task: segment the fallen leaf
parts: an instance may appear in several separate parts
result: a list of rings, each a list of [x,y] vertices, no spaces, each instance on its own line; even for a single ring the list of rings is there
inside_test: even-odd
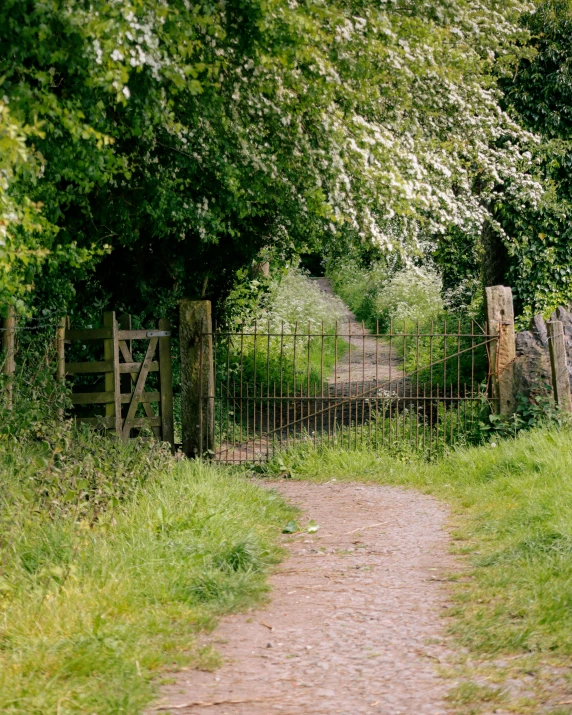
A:
[[[293,534],[298,532],[299,528],[295,521],[292,521],[292,520],[287,523],[285,527],[283,528],[282,533],[289,534]]]

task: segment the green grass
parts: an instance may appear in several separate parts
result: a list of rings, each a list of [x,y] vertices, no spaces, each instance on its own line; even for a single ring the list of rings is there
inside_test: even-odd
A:
[[[461,647],[486,670],[487,664],[502,658],[511,665],[505,668],[503,678],[524,677],[525,672],[534,671],[537,693],[549,691],[558,678],[568,678],[564,700],[570,700],[571,673],[567,662],[572,654],[572,433],[567,429],[544,429],[521,434],[518,438],[501,442],[497,445],[459,450],[432,464],[408,455],[401,461],[388,455],[366,451],[314,450],[310,444],[281,455],[275,469],[289,469],[294,477],[324,481],[332,479],[362,481],[413,487],[435,495],[452,506],[453,549],[463,559],[467,569],[459,583],[453,586],[454,607],[451,611],[450,629]],[[540,695],[528,704],[521,702],[515,712],[538,712],[539,702],[548,695]],[[467,684],[457,690],[457,704],[471,701],[471,685]],[[470,712],[480,712],[477,706],[471,706]],[[555,668],[567,665],[564,672]]]
[[[263,334],[255,336],[246,334],[240,344],[236,341],[229,349],[227,345],[220,346],[217,361],[217,381],[225,387],[228,383],[232,392],[234,382],[238,386],[242,383],[251,385],[264,386],[264,394],[275,385],[278,391],[281,386],[284,392],[288,389],[292,391],[296,385],[299,390],[301,384],[306,390],[307,384],[321,386],[332,373],[337,362],[341,360],[350,348],[346,340],[329,335],[314,337],[285,333],[283,337],[273,335],[270,340]]]
[[[110,447],[113,463],[121,465],[123,482],[113,491],[108,480],[96,476],[110,469],[97,438],[90,438],[92,455],[83,463],[72,448],[56,457],[43,445],[4,448],[0,456],[0,537],[3,545],[0,578],[0,712],[12,715],[139,714],[155,695],[161,674],[188,665],[214,669],[219,663],[215,651],[197,647],[197,633],[214,628],[219,615],[255,604],[266,598],[266,572],[280,557],[275,537],[295,515],[275,493],[256,487],[241,472],[193,462],[174,462],[140,446]],[[452,506],[453,548],[467,568],[451,579],[454,607],[448,611],[447,625],[457,645],[458,660],[450,666],[459,682],[450,694],[450,703],[461,713],[515,712],[525,714],[570,712],[556,703],[570,700],[572,640],[572,435],[569,430],[545,429],[521,434],[517,439],[477,448],[462,449],[430,464],[411,455],[363,450],[315,449],[308,443],[283,454],[267,467],[270,474],[288,469],[295,478],[323,481],[336,479],[400,485],[431,493]],[[93,482],[89,496],[97,508],[84,509],[79,481]],[[507,687],[521,680],[527,684],[525,696]],[[552,709],[540,705],[552,701]],[[101,493],[110,488],[107,500]]]
[[[262,601],[266,595],[265,573],[281,557],[275,539],[293,514],[277,495],[254,485],[237,473],[194,462],[166,463],[123,501],[111,500],[95,519],[76,519],[60,510],[54,519],[27,489],[32,470],[22,469],[23,460],[6,451],[0,458],[0,480],[2,558],[0,581],[0,713],[34,715],[84,713],[101,715],[136,714],[155,696],[159,673],[186,665],[215,668],[219,658],[213,650],[197,648],[196,633],[214,628],[218,616]]]

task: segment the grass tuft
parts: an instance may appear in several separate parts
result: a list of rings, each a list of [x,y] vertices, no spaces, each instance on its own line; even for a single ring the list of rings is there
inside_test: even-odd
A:
[[[141,711],[154,695],[156,674],[188,664],[212,670],[220,663],[215,650],[196,647],[196,633],[214,628],[218,616],[262,601],[266,595],[265,574],[281,556],[275,540],[293,513],[276,494],[253,485],[237,473],[194,462],[184,462],[158,473],[137,490],[129,500],[103,513],[92,525],[80,520],[53,518],[23,497],[17,474],[5,467],[3,471],[2,511],[6,513],[19,503],[20,517],[0,532],[3,539],[3,560],[0,581],[0,711],[9,715],[32,715],[86,713],[133,715]]]

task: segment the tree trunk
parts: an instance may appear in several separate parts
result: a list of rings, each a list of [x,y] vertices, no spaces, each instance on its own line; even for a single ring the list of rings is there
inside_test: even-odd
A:
[[[483,283],[485,287],[504,285],[509,265],[509,259],[508,252],[500,234],[496,231],[488,219],[484,225],[481,234]]]

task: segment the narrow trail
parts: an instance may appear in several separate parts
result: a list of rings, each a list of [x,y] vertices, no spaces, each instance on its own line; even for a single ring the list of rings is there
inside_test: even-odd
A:
[[[444,620],[448,603],[443,576],[457,567],[447,550],[448,538],[444,528],[447,510],[433,498],[398,488],[330,482],[321,485],[287,480],[267,484],[302,509],[301,525],[311,518],[321,526],[317,533],[283,537],[290,555],[271,578],[271,601],[265,609],[227,617],[204,643],[211,643],[223,654],[224,666],[214,673],[188,671],[163,691],[159,705],[163,711],[217,715],[264,715],[275,712],[290,715],[356,715],[361,712],[382,715],[436,715],[448,712],[445,699],[450,683],[440,679],[435,669],[449,657],[443,637]]]
[[[403,376],[403,370],[402,361],[395,351],[391,352],[388,343],[371,336],[369,330],[357,321],[355,316],[348,308],[345,316],[345,320],[351,333],[350,337],[344,339],[350,344],[350,348],[337,365],[337,371],[328,378],[328,382],[333,388],[335,383],[339,385],[354,385],[352,393],[360,394],[377,383],[397,379]],[[327,278],[319,278],[314,280],[323,292],[329,295],[334,295],[330,282]],[[344,325],[342,332],[346,330]]]
[[[164,689],[158,708],[164,711],[202,715],[266,715],[273,712],[288,715],[440,715],[448,712],[445,698],[451,683],[438,677],[437,669],[450,656],[443,638],[444,619],[449,604],[442,578],[458,565],[448,553],[448,537],[445,530],[446,508],[433,498],[399,488],[331,482],[319,485],[288,480],[260,483],[276,490],[301,509],[300,525],[311,519],[321,526],[318,532],[283,537],[289,556],[270,578],[271,600],[267,608],[224,618],[214,634],[203,639],[204,644],[213,644],[223,655],[224,665],[214,673],[187,671],[175,684]],[[389,346],[355,325],[356,336],[328,382],[334,394],[356,394],[390,378],[402,377],[400,360],[389,352]],[[332,294],[328,280],[318,279],[321,289]],[[355,319],[348,309],[347,322]]]

